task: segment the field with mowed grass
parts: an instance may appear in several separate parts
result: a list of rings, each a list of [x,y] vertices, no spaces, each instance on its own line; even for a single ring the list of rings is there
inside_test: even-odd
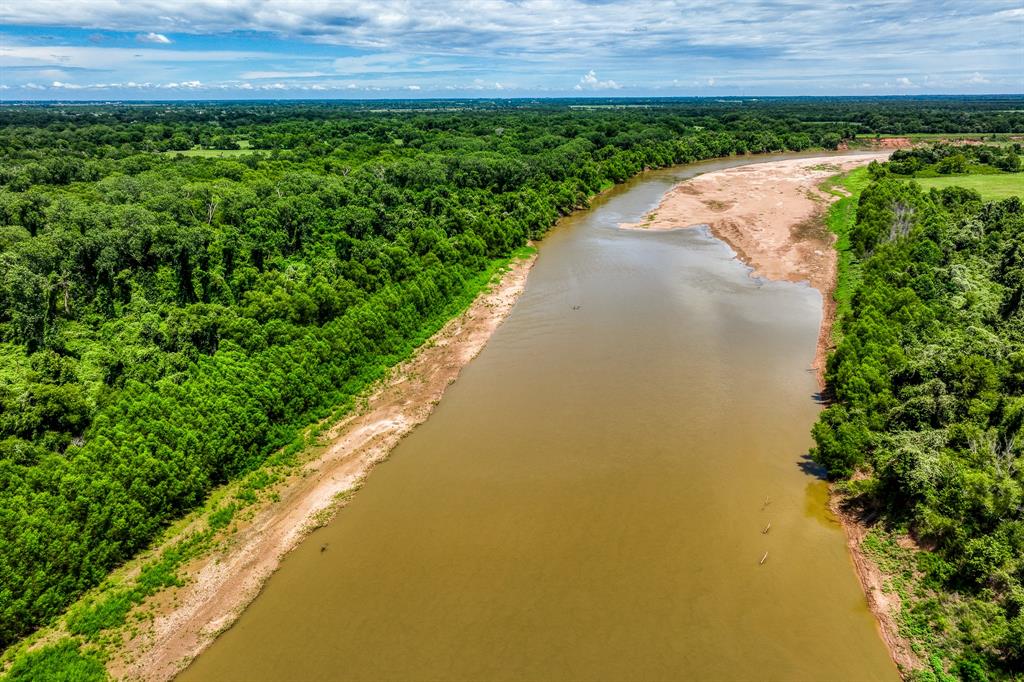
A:
[[[254,153],[254,149],[191,149],[189,150],[173,150],[164,152],[164,154],[171,155],[177,155],[197,157],[215,158],[236,157]]]
[[[1015,196],[1024,197],[1024,174],[1016,173],[1014,174],[986,174],[955,176],[947,176],[931,178],[915,178],[915,182],[919,183],[926,190],[932,188],[940,189],[952,186],[959,186],[978,191],[984,200],[1000,200]]]

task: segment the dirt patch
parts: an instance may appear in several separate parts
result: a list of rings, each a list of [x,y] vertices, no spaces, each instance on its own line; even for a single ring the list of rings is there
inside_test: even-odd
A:
[[[713,199],[707,199],[702,201],[708,208],[714,211],[719,212],[725,211],[732,207],[734,204]]]
[[[796,223],[790,226],[790,233],[791,239],[795,242],[809,241],[830,242],[830,234],[827,226],[825,222],[825,211],[824,207],[820,206],[811,215]]]
[[[870,609],[877,619],[880,633],[894,661],[904,676],[910,671],[924,668],[925,664],[914,652],[908,640],[899,634],[898,617],[902,608],[901,599],[895,591],[884,589],[887,577],[867,555],[863,547],[863,542],[875,520],[871,513],[851,505],[847,499],[833,491],[830,497],[830,506],[845,531],[852,562]],[[908,538],[906,542],[914,542]]]
[[[489,338],[511,311],[523,289],[535,256],[513,262],[498,284],[479,296],[466,312],[444,326],[410,360],[400,365],[358,410],[331,429],[327,448],[276,489],[278,498],[244,518],[225,546],[192,562],[182,572],[186,579],[185,586],[163,591],[143,605],[154,617],[140,624],[117,651],[107,667],[114,678],[153,681],[170,679],[210,644],[216,635],[231,625],[259,591],[283,558],[311,529],[324,524],[375,465],[387,457],[393,447],[417,425],[423,422],[465,365],[480,352]]]
[[[903,137],[887,137],[885,138],[880,138],[874,141],[874,145],[883,149],[891,149],[908,148],[913,146],[913,142],[909,138]]]

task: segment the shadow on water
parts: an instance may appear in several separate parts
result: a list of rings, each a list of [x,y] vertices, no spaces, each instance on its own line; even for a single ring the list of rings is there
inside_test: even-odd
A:
[[[827,470],[812,460],[810,453],[804,453],[801,457],[797,464],[801,471],[807,475],[822,481],[827,481]]]

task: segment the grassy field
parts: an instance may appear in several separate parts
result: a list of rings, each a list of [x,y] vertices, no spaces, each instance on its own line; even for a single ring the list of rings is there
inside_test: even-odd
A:
[[[168,151],[163,153],[173,155],[180,154],[186,156],[217,158],[241,156],[256,151],[251,148],[251,142],[248,140],[237,140],[240,149],[211,149],[198,147],[188,150],[181,151],[175,150]]]
[[[836,305],[835,318],[839,319],[850,307],[854,291],[860,280],[859,264],[855,262],[850,246],[849,233],[854,224],[859,197],[864,188],[871,182],[867,168],[861,167],[848,173],[830,178],[819,186],[823,190],[840,198],[829,207],[826,217],[826,224],[837,237],[835,247],[838,253],[838,268],[836,285],[833,295]],[[833,340],[838,342],[839,324],[833,328]]]
[[[1024,173],[1008,173],[1006,174],[968,175],[958,176],[947,176],[931,178],[914,178],[925,189],[935,188],[939,189],[951,186],[960,186],[978,191],[985,200],[999,200],[1014,196],[1024,197]]]
[[[250,149],[192,149],[191,150],[175,151],[167,151],[166,154],[175,155],[218,158],[225,157],[235,157],[254,153],[254,150]]]

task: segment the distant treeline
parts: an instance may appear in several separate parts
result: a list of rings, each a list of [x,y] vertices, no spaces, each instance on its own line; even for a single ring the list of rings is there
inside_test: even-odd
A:
[[[884,166],[877,166],[875,172],[885,172],[903,176],[926,177],[960,174],[977,174],[1016,173],[1022,170],[1022,145],[1019,141],[1012,144],[1003,146],[979,144],[938,144],[894,151],[889,160]]]
[[[956,187],[926,193],[900,175],[964,172],[1002,173],[1020,169],[1019,147],[938,147],[896,152],[888,164],[873,164],[869,170],[875,181],[862,192],[849,239],[860,281],[848,312],[838,323],[842,339],[828,363],[827,381],[834,400],[814,427],[815,458],[835,479],[856,476],[851,488],[864,506],[882,515],[890,528],[904,528],[929,550],[916,554],[917,565],[906,570],[918,575],[922,592],[904,596],[903,624],[918,641],[927,641],[939,659],[952,662],[951,671],[963,680],[1019,677],[1024,668],[1024,208],[1019,197],[985,204],[976,192]],[[933,663],[937,677],[942,677],[942,666]]]

